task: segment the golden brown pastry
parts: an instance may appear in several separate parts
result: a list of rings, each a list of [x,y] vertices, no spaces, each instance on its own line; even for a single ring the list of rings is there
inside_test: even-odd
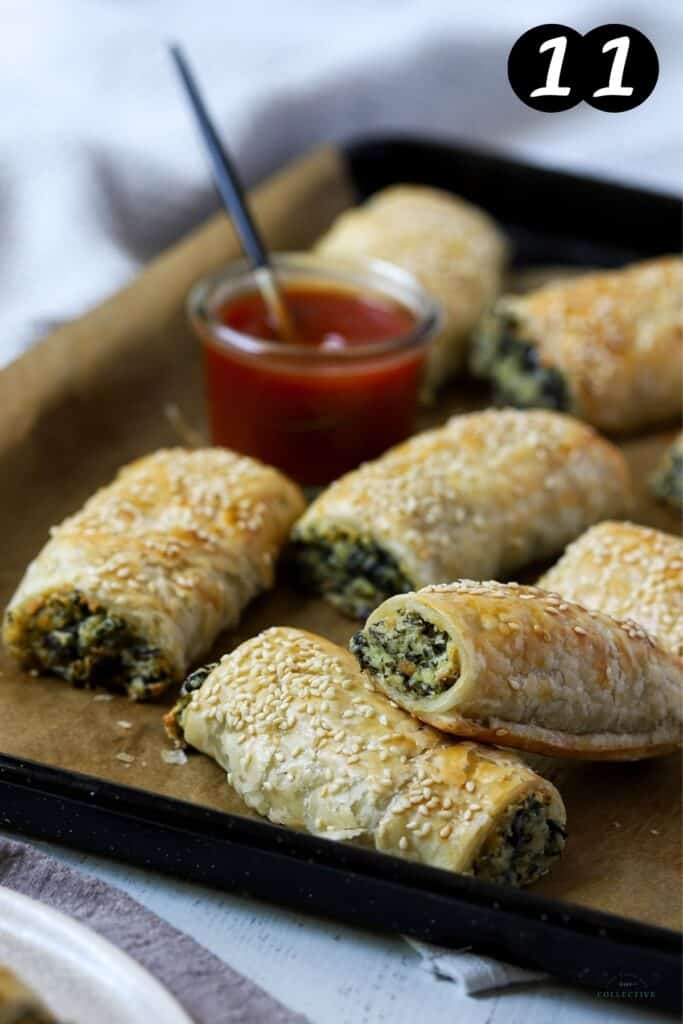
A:
[[[500,577],[528,563],[554,555],[592,523],[626,510],[630,493],[629,475],[622,454],[587,426],[565,415],[543,411],[492,410],[454,417],[444,427],[420,434],[335,482],[315,500],[294,528],[289,560],[299,581],[350,615],[362,617],[389,595],[462,577],[479,578]]]
[[[432,390],[463,364],[470,333],[500,288],[506,253],[504,238],[492,219],[480,209],[456,196],[436,189],[414,185],[396,185],[377,193],[361,206],[342,214],[316,246],[317,253],[337,257],[369,257],[387,260],[412,273],[429,293],[440,302],[444,318],[443,326],[431,349],[428,370],[428,390]]]
[[[657,468],[651,482],[652,490],[656,497],[679,509],[683,509],[683,432],[681,432],[665,454]]]
[[[216,760],[227,773],[227,779],[249,807],[274,822],[333,839],[361,839],[380,850],[437,867],[521,886],[545,873],[564,846],[565,811],[557,790],[512,754],[470,743],[453,744],[408,716],[371,687],[349,652],[320,637],[294,628],[272,628],[246,642],[216,664],[193,673],[182,688],[180,701],[166,719],[170,733]]]
[[[646,527],[627,522],[606,521],[591,528],[568,547],[562,559],[538,580],[538,586],[555,592],[590,609],[595,609],[616,618],[635,620],[652,634],[662,646],[679,656],[683,656],[683,539]]]
[[[621,270],[599,272],[545,286],[529,294],[504,296],[483,324],[472,347],[471,369],[477,375],[491,378],[501,403],[526,407],[539,406],[571,412],[607,432],[626,432],[669,421],[680,415],[683,399],[681,376],[683,369],[683,260],[675,255],[631,265]]]
[[[683,705],[683,661],[660,648],[640,626],[629,621],[620,622],[542,590],[514,583],[460,581],[390,598],[373,613],[350,646],[377,687],[419,719],[452,734],[551,755],[578,758],[628,760],[668,753],[681,745]]]
[[[220,631],[235,624],[244,606],[259,592],[273,585],[275,561],[291,526],[305,505],[299,488],[276,470],[218,447],[191,451],[179,448],[159,451],[123,468],[112,484],[99,490],[80,511],[52,530],[51,539],[31,564],[10,603],[4,619],[3,639],[10,651],[26,668],[54,673],[78,685],[101,686],[125,691],[134,699],[150,698],[184,676],[190,664],[204,654]]]

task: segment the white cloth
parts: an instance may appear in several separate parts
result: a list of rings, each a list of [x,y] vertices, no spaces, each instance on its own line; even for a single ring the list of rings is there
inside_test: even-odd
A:
[[[381,131],[412,131],[480,143],[548,164],[662,188],[677,188],[683,176],[680,115],[683,73],[680,55],[682,28],[678,0],[656,0],[624,11],[609,0],[558,0],[550,11],[545,0],[508,4],[492,0],[463,5],[447,0],[299,0],[294,4],[273,0],[184,0],[3,0],[2,11],[0,154],[0,367],[60,321],[74,317],[126,282],[147,259],[166,247],[216,207],[209,176],[165,48],[169,38],[183,43],[228,143],[250,183],[263,176],[289,158],[316,143]],[[641,108],[623,115],[604,114],[582,105],[564,114],[546,115],[528,109],[513,95],[506,78],[507,55],[517,37],[529,27],[551,20],[585,31],[599,24],[625,20],[646,33],[658,49],[661,82]],[[456,981],[468,993],[539,977],[468,953],[454,953],[416,944],[427,970]]]
[[[58,322],[74,317],[128,280],[142,263],[184,233],[216,206],[206,167],[165,49],[168,39],[181,40],[199,74],[214,113],[248,181],[253,181],[312,144],[383,130],[409,130],[483,143],[548,163],[662,187],[676,187],[683,174],[680,152],[681,22],[678,0],[656,0],[624,11],[611,0],[558,0],[550,11],[545,0],[508,4],[495,0],[467,4],[444,0],[226,0],[3,0],[0,77],[0,366]],[[583,104],[564,114],[545,115],[526,108],[513,94],[505,77],[508,51],[523,30],[551,19],[585,31],[600,23],[629,20],[652,38],[662,64],[659,84],[647,103],[627,114],[604,114]]]
[[[524,969],[508,963],[477,955],[469,947],[458,950],[448,949],[407,937],[408,942],[420,956],[422,968],[438,979],[451,981],[456,984],[461,994],[469,996],[521,984],[528,984],[550,979],[549,975],[543,972]]]

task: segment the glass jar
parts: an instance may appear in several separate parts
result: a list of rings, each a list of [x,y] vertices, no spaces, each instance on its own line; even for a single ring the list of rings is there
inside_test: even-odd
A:
[[[189,316],[202,342],[209,425],[213,443],[247,454],[279,468],[304,485],[323,485],[397,443],[412,433],[428,346],[439,325],[439,307],[410,274],[388,263],[373,260],[347,261],[308,254],[277,254],[272,261],[280,288],[293,313],[299,305],[303,323],[311,326],[306,314],[324,315],[326,291],[331,297],[327,304],[328,332],[319,344],[306,340],[292,344],[235,329],[229,321],[239,319],[238,303],[245,307],[261,302],[256,275],[245,261],[237,262],[195,284],[188,299]],[[367,323],[369,341],[364,341],[365,316]],[[340,316],[339,330],[335,330],[334,315]]]

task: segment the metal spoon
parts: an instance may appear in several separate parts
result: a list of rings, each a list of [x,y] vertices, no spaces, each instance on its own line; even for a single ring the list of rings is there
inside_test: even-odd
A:
[[[192,107],[211,165],[215,187],[224,206],[236,230],[242,247],[253,268],[257,284],[281,340],[296,344],[296,335],[290,314],[271,267],[268,251],[249,210],[243,186],[233,161],[222,144],[186,59],[178,45],[172,44],[169,50]]]

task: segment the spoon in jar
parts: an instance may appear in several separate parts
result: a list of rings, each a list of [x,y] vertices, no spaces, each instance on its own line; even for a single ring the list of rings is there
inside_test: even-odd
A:
[[[290,343],[296,343],[296,335],[291,316],[274,274],[267,249],[248,207],[244,189],[234,163],[226,150],[219,137],[186,59],[178,45],[170,45],[169,50],[193,110],[201,136],[210,161],[215,186],[221,200],[235,228],[243,250],[253,268],[259,290],[280,339]]]

